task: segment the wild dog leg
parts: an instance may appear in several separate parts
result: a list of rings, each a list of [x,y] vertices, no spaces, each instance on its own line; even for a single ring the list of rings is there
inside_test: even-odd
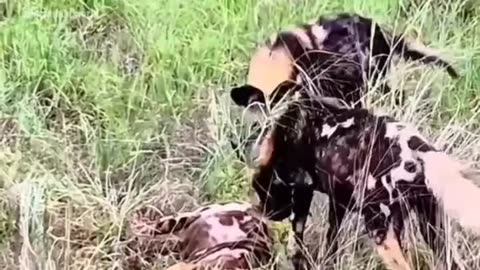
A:
[[[385,234],[380,235],[377,233],[374,239],[376,249],[378,253],[381,257],[386,267],[391,270],[409,270],[411,269],[403,254],[400,242],[395,233],[392,222],[390,223],[388,228]]]
[[[390,208],[384,204],[378,203],[374,203],[366,206],[363,212],[365,219],[367,231],[378,253],[382,259],[385,266],[390,270],[411,270],[409,265],[403,254],[400,241],[400,237],[403,226],[398,226],[400,221],[397,217],[401,216],[397,213],[391,213],[392,210],[399,211],[395,208]]]
[[[414,204],[418,215],[420,232],[425,241],[433,251],[443,268],[440,269],[447,269],[447,252],[448,252],[445,241],[446,237],[446,232],[444,226],[442,214],[434,197],[430,193],[429,195],[416,198]],[[456,262],[452,260],[450,269],[455,270],[460,269]]]
[[[305,182],[299,183],[297,182],[294,188],[293,201],[293,213],[292,226],[294,231],[296,244],[296,249],[293,255],[292,260],[295,270],[305,269],[309,269],[305,257],[303,253],[304,242],[303,241],[303,237],[305,226],[309,213],[314,191],[313,187],[310,183],[306,183],[306,179],[311,176],[304,174],[302,175],[306,177],[296,177]]]

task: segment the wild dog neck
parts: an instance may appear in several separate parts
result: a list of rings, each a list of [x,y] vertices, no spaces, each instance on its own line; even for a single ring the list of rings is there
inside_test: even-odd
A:
[[[293,211],[296,204],[294,200],[295,192],[301,189],[313,191],[318,188],[315,166],[315,157],[316,153],[322,145],[337,136],[343,136],[337,131],[354,129],[361,125],[368,111],[350,109],[340,106],[331,100],[327,102],[321,98],[317,100],[309,99],[303,99],[297,94],[288,105],[284,113],[273,123],[271,127],[261,139],[257,147],[257,157],[252,178],[253,186],[259,196],[262,203],[266,208],[267,212],[276,212],[272,219],[279,220],[287,217]]]
[[[275,149],[280,148],[288,149],[289,153],[294,148],[305,148],[305,150],[312,149],[312,146],[330,139],[341,130],[356,128],[362,125],[372,117],[374,117],[368,110],[349,107],[343,104],[339,99],[328,97],[313,97],[304,92],[296,91],[291,97],[286,109],[282,115],[271,120],[276,122],[274,128],[276,134]]]

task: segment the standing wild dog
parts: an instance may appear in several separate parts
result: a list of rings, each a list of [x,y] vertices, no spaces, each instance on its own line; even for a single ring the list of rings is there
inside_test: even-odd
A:
[[[321,17],[316,21],[289,31],[281,31],[256,50],[250,61],[246,84],[241,86],[235,87],[231,90],[231,97],[237,105],[246,107],[255,102],[264,103],[277,88],[291,88],[298,84],[311,85],[316,94],[338,98],[355,107],[361,107],[360,100],[367,92],[367,83],[371,78],[374,83],[385,78],[391,63],[391,56],[397,55],[407,60],[418,61],[428,64],[432,63],[445,68],[451,77],[457,78],[458,74],[450,64],[428,52],[432,50],[425,46],[408,42],[401,37],[388,33],[371,19],[354,14],[343,13],[331,18]],[[324,53],[337,55],[335,62],[324,63]],[[391,90],[385,83],[381,83],[381,87],[385,93]],[[328,69],[328,77],[323,73]]]
[[[157,220],[153,220],[142,217],[135,219],[132,223],[132,230],[137,236],[153,238],[164,237],[164,241],[156,244],[152,253],[159,253],[164,255],[173,254],[181,261],[166,270],[245,270],[270,264],[273,257],[273,240],[268,222],[256,206],[246,203],[237,203],[233,202],[223,204],[210,204],[191,212],[186,212],[176,215],[163,217]],[[139,266],[137,258],[133,256],[129,270]]]
[[[372,84],[380,83],[380,87],[385,94],[391,90],[383,81],[391,64],[391,56],[396,55],[408,60],[419,61],[428,64],[434,64],[445,68],[451,77],[457,78],[458,74],[450,64],[436,56],[432,55],[431,50],[425,46],[404,40],[401,36],[396,36],[387,32],[371,19],[354,14],[343,13],[331,18],[321,17],[315,22],[303,25],[293,30],[279,32],[257,49],[250,60],[247,77],[246,84],[231,89],[231,98],[237,105],[248,108],[247,112],[258,119],[267,100],[280,99],[271,93],[278,89],[286,91],[300,85],[304,85],[306,90],[313,94],[337,98],[343,102],[358,108],[362,107],[362,98],[367,92],[368,81],[372,79]],[[231,141],[233,148],[237,149],[237,143]],[[332,54],[331,58],[326,58],[324,54]]]
[[[441,214],[443,208],[448,215],[458,220],[460,224],[480,232],[480,217],[476,208],[470,206],[480,204],[480,188],[471,181],[479,175],[469,174],[466,168],[445,153],[437,150],[412,126],[387,116],[378,116],[365,109],[341,107],[322,97],[314,98],[295,88],[282,94],[284,102],[272,105],[275,110],[259,141],[253,180],[253,185],[267,214],[274,220],[281,220],[292,214],[292,225],[300,245],[314,190],[329,195],[329,228],[327,234],[327,242],[336,244],[334,237],[347,210],[359,209],[365,219],[367,232],[380,256],[390,270],[411,270],[402,253],[400,238],[409,211],[415,211],[419,217],[420,231],[428,245],[433,249],[442,266],[446,266],[446,246]],[[297,268],[301,268],[301,256],[298,252],[293,259]],[[451,269],[460,269],[454,261]]]
[[[281,32],[268,43],[257,49],[250,62],[246,84],[232,89],[231,97],[236,104],[248,108],[248,112],[258,115],[266,104],[278,102],[288,90],[299,89],[303,96],[322,96],[335,98],[328,100],[338,104],[342,101],[357,108],[362,107],[360,100],[367,91],[367,80],[372,79],[376,81],[384,78],[389,67],[391,55],[399,55],[408,60],[420,60],[425,63],[433,63],[445,67],[450,75],[454,78],[458,77],[456,71],[446,62],[428,53],[428,48],[419,46],[384,32],[380,27],[370,19],[355,15],[341,14],[331,19],[320,18],[317,22],[300,27],[294,30]],[[339,207],[349,200],[351,192],[335,194],[329,194],[337,198],[337,202],[331,200],[329,213],[331,228],[329,232],[330,238],[335,236],[339,219],[344,215],[345,207]],[[304,173],[300,170],[287,171],[286,167],[283,171],[283,180],[290,182],[295,181],[296,177]],[[278,211],[282,207],[272,207],[276,204],[288,206],[291,198],[287,197],[276,197],[270,208]],[[274,214],[274,218],[282,219],[290,213],[289,205],[285,210]],[[287,186],[273,184],[280,194],[291,190]],[[381,84],[384,92],[388,92],[389,88],[385,84]],[[236,149],[236,143],[231,143]],[[302,190],[297,188],[297,194]],[[342,194],[348,194],[342,198]],[[261,106],[251,106],[257,104]]]

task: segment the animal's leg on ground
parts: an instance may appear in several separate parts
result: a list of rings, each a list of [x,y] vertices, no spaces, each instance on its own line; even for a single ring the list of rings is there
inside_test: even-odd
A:
[[[304,254],[304,246],[303,237],[305,226],[309,213],[311,204],[313,197],[314,189],[311,184],[301,183],[297,183],[294,188],[293,201],[293,214],[292,225],[294,232],[295,236],[296,248],[292,257],[292,261],[295,270],[308,269],[310,268]],[[305,175],[304,179],[311,176]]]
[[[326,237],[327,239],[327,250],[325,258],[326,262],[332,262],[332,267],[335,263],[337,258],[338,245],[338,241],[337,237],[339,230],[341,224],[344,218],[350,202],[352,196],[352,192],[348,190],[344,190],[336,189],[329,197],[329,214],[328,218],[329,226]]]
[[[452,258],[451,267],[447,268],[447,258],[448,250],[445,240],[447,236],[444,226],[442,211],[433,195],[430,194],[426,196],[416,197],[414,203],[418,215],[420,232],[425,241],[433,251],[438,261],[436,269],[447,269],[455,270],[460,269],[457,263]]]
[[[365,203],[368,205],[362,211],[364,215],[368,234],[374,245],[377,252],[380,256],[385,266],[390,270],[411,270],[411,269],[402,251],[400,240],[401,231],[403,227],[400,222],[404,221],[397,218],[400,214],[396,213],[391,213],[392,210],[398,211],[398,209],[390,208],[384,204],[382,208],[380,203]]]

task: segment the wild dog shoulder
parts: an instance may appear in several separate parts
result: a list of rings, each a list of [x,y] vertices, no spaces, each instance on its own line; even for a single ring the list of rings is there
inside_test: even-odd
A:
[[[371,117],[368,111],[363,109],[345,109],[333,114],[332,114],[325,118],[321,127],[321,131],[319,139],[329,139],[333,136],[338,132],[343,130],[356,129],[365,125]]]

